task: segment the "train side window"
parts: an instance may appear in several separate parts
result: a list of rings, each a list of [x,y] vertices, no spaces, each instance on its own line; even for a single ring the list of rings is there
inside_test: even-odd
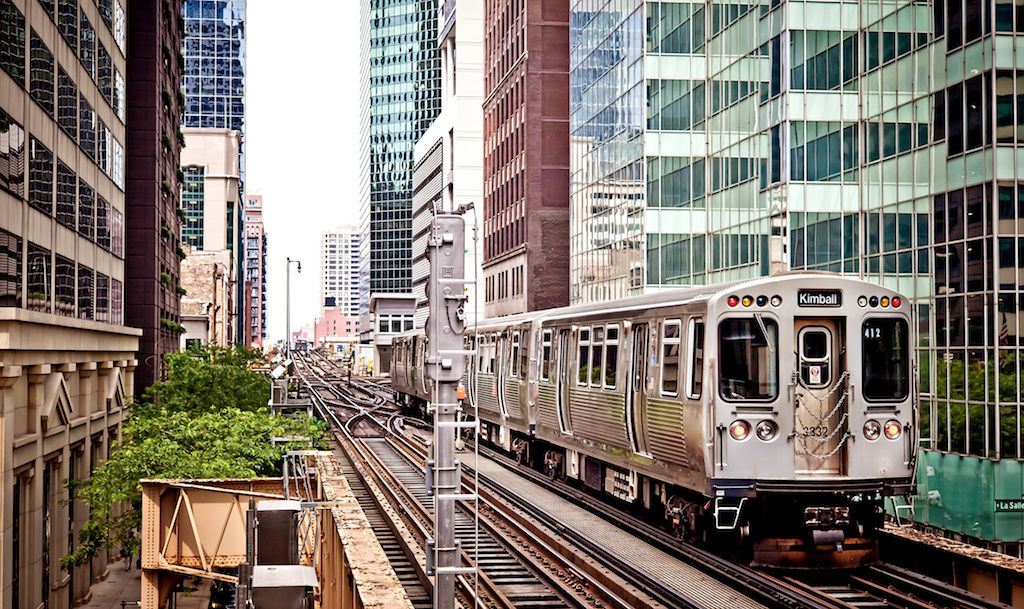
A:
[[[689,347],[689,354],[687,372],[687,397],[691,399],[701,398],[702,388],[704,337],[704,323],[702,319],[691,318],[689,322],[687,343]]]
[[[541,379],[545,381],[549,380],[552,351],[552,330],[544,330],[542,334],[542,346]]]
[[[595,326],[592,331],[591,344],[591,362],[590,385],[596,387],[600,387],[602,380],[603,359],[602,357],[605,334],[605,328],[602,326]]]
[[[678,395],[679,368],[679,357],[681,338],[681,320],[666,320],[663,325],[662,346],[661,394],[674,397]]]
[[[520,336],[519,332],[513,332],[512,336],[510,356],[510,376],[515,378],[518,374],[518,368],[519,362],[518,362],[520,346]]]
[[[580,328],[579,333],[577,370],[578,368],[578,376],[577,385],[586,385],[589,378],[590,370],[589,362],[590,328]]]
[[[522,380],[527,378],[529,359],[529,346],[530,342],[529,335],[529,331],[524,331],[522,334],[522,343],[520,351],[519,376]]]
[[[495,374],[495,361],[498,356],[498,335],[494,334],[487,339],[487,374]]]
[[[617,382],[617,364],[619,337],[619,326],[615,324],[607,326],[605,340],[604,386],[606,388],[615,389]]]

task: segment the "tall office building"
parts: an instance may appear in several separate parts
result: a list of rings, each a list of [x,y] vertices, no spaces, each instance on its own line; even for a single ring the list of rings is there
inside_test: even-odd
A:
[[[131,25],[128,36],[127,85],[127,121],[133,127],[127,131],[126,239],[131,246],[127,252],[125,308],[128,325],[143,329],[138,355],[139,364],[135,376],[136,395],[162,377],[163,355],[178,350],[179,338],[172,328],[180,321],[180,298],[177,289],[180,279],[179,235],[181,224],[178,214],[180,186],[179,157],[182,144],[179,122],[183,106],[179,91],[182,71],[180,51],[182,31],[177,11],[159,0],[135,0],[129,6],[128,21]]]
[[[1019,344],[1022,297],[1020,230],[1024,204],[1015,146],[1023,142],[1024,76],[1015,66],[1013,50],[1024,27],[1024,9],[1006,0],[978,2],[890,3],[684,3],[631,1],[611,3],[574,2],[570,15],[571,215],[571,290],[574,303],[610,299],[668,286],[699,284],[764,275],[785,269],[816,269],[854,274],[911,296],[920,324],[921,454],[916,518],[920,522],[1019,554],[1024,533],[1024,514],[996,512],[996,500],[1019,495],[1021,444]]]
[[[354,319],[358,319],[359,311],[359,253],[360,235],[356,228],[349,226],[342,226],[335,229],[323,232],[321,238],[321,265],[320,308],[337,308],[342,315]]]
[[[244,301],[245,320],[242,326],[246,329],[244,334],[246,346],[258,349],[262,347],[266,337],[267,272],[267,236],[264,229],[262,212],[263,208],[262,195],[246,195],[245,200],[244,217],[245,235],[245,250]]]
[[[479,301],[482,316],[482,245],[479,237],[482,226],[474,227],[474,223],[487,223],[482,211],[483,189],[483,162],[481,156],[483,132],[482,104],[483,98],[483,26],[484,8],[482,3],[463,3],[456,14],[455,0],[442,0],[438,9],[440,32],[437,42],[441,60],[441,111],[414,147],[412,232],[413,236],[412,291],[416,298],[415,326],[422,328],[427,317],[426,285],[429,274],[426,243],[435,213],[474,206],[475,210],[466,214],[465,242],[466,246],[465,275],[466,280],[464,311],[467,319],[475,319]]]
[[[125,6],[120,0],[101,2],[41,2],[37,0],[0,0],[0,418],[0,470],[3,508],[0,515],[0,607],[45,607],[64,609],[86,600],[91,582],[107,570],[104,552],[90,563],[64,571],[60,559],[77,540],[89,510],[68,492],[104,459],[120,436],[126,403],[131,399],[140,331],[124,324],[125,246],[125,86],[127,36]]]
[[[568,23],[568,0],[503,0],[486,2],[484,37],[485,48],[483,256],[485,314],[489,317],[568,305],[569,265],[569,203],[568,70],[569,66]]]
[[[245,72],[246,41],[245,30],[246,0],[185,0],[182,9],[186,34],[182,46],[184,61],[183,89],[185,97],[185,109],[182,121],[183,127],[229,129],[240,133],[239,155],[238,159],[240,188],[244,194],[245,166]],[[244,257],[241,250],[235,250],[235,273],[238,278],[244,276]],[[244,282],[237,281],[235,300],[240,303],[245,302]],[[242,337],[249,331],[243,326],[244,316],[239,315],[235,335]],[[238,235],[244,230],[241,213],[236,215]]]
[[[372,294],[410,292],[412,285],[412,191],[413,147],[437,115],[440,107],[441,74],[437,42],[438,36],[438,0],[361,0],[361,115],[360,231],[361,235],[360,294],[361,334],[368,341],[373,331],[368,316]]]

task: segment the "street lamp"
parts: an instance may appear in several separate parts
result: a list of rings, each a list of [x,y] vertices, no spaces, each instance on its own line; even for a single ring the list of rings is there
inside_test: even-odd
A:
[[[290,276],[291,264],[294,263],[297,265],[297,272],[301,273],[301,262],[287,257],[286,276],[286,358],[290,357],[291,345],[291,339],[290,300]]]

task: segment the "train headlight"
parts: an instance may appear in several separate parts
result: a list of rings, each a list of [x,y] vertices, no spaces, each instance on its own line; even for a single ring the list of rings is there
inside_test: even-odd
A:
[[[728,306],[733,307],[737,306],[739,303],[739,298],[735,296],[729,296],[727,300],[727,302]]]
[[[732,422],[729,428],[729,433],[734,440],[740,441],[744,440],[748,437],[751,430],[751,425],[746,421],[740,420]]]
[[[869,299],[869,304],[871,307],[875,307],[879,305],[879,300],[877,296],[871,296]]]
[[[768,297],[763,295],[761,295],[756,298],[756,303],[759,307],[763,307],[767,305],[768,303]]]
[[[897,440],[902,434],[902,427],[897,420],[891,420],[886,422],[884,429],[885,436],[891,440]]]
[[[748,307],[752,305],[753,303],[753,299],[751,296],[747,295],[742,297],[742,302],[743,306]]]
[[[867,297],[863,295],[859,297],[857,302],[860,307],[866,307],[868,303],[868,301]]]
[[[771,297],[771,302],[772,306],[778,307],[782,304],[782,300],[781,296],[777,295],[775,295]]]
[[[868,420],[864,425],[863,432],[866,439],[871,440],[877,440],[880,436],[882,431],[881,426],[878,421],[872,420]]]
[[[778,429],[777,425],[773,421],[767,420],[762,420],[755,426],[755,432],[758,438],[763,441],[770,441],[776,436]]]

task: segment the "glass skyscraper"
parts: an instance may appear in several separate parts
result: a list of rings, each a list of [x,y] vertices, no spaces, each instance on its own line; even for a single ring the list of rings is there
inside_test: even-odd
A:
[[[703,284],[759,276],[792,268],[845,272],[901,291],[914,299],[920,327],[921,452],[917,521],[1019,554],[1024,515],[995,511],[995,500],[1020,496],[1021,408],[1018,325],[1024,257],[1024,186],[1017,186],[1023,173],[1024,73],[1016,68],[1024,10],[1010,0],[817,2],[660,2],[636,0],[576,0],[570,13],[571,297],[575,303],[611,299],[670,286]]]
[[[244,132],[245,102],[245,0],[186,0],[184,4],[185,34],[183,53],[185,64],[183,83],[185,106],[183,126],[196,127],[228,128]]]
[[[362,181],[360,188],[360,230],[362,237],[360,264],[360,313],[366,313],[372,293],[411,292],[412,283],[412,197],[413,147],[440,111],[441,76],[438,46],[438,0],[361,0],[361,62],[363,91],[361,111]]]

